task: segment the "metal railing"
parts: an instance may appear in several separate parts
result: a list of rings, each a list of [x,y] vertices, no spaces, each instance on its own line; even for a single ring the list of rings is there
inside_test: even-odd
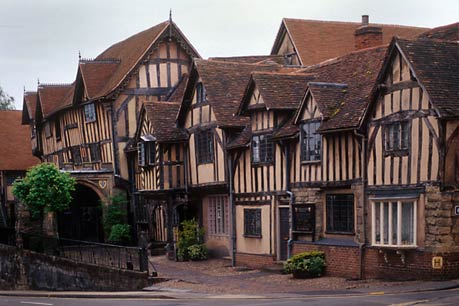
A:
[[[78,262],[121,269],[145,272],[149,271],[148,257],[147,250],[144,248],[123,246],[68,239],[51,237],[27,233],[18,233],[22,242],[22,248],[40,253],[69,259]]]

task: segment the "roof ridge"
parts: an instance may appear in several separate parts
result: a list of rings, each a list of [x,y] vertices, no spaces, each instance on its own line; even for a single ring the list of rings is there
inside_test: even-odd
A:
[[[349,25],[353,24],[358,26],[363,24],[360,22],[343,21],[325,20],[310,19],[292,18],[288,18],[284,17],[283,20],[303,21],[308,22],[316,22],[327,23],[334,24],[332,23],[339,24],[349,24]],[[425,27],[411,26],[407,25],[393,24],[373,23],[369,23],[368,26],[388,26],[397,27],[410,28],[427,29],[431,29],[433,28]]]
[[[102,59],[90,58],[83,58],[79,60],[79,63],[102,63],[100,64],[109,63],[120,63],[121,61],[121,59],[111,58]]]
[[[72,83],[40,83],[38,86],[38,88],[49,87],[66,87],[71,86],[74,84]]]
[[[337,83],[319,82],[308,82],[309,87],[310,86],[327,87],[347,88],[348,86],[348,84],[344,83]]]
[[[256,71],[252,72],[252,75],[276,75],[291,76],[295,77],[296,76],[310,76],[315,75],[315,73],[311,73],[295,72],[296,71],[288,72],[281,72],[271,71],[273,72],[267,71],[266,72],[260,71]]]
[[[210,59],[210,58],[206,60],[204,59],[195,59],[195,61],[206,62],[212,62],[222,64],[238,65],[251,66],[267,66],[265,67],[274,66],[283,66],[273,62],[273,64],[264,64],[263,61],[254,63],[240,62],[236,62],[220,60]]]

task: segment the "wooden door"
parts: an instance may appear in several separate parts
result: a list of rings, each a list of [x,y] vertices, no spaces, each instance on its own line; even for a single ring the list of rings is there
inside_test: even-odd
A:
[[[281,260],[285,260],[287,259],[288,251],[289,229],[289,208],[280,208],[279,211],[279,224],[280,250],[279,259]]]

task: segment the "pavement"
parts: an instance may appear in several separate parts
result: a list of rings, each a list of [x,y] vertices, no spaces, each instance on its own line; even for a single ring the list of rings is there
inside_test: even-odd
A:
[[[289,276],[270,271],[253,270],[230,267],[227,261],[221,260],[210,260],[206,262],[198,262],[178,263],[169,261],[163,257],[155,257],[151,259],[157,269],[160,282],[155,283],[141,291],[98,292],[90,291],[38,291],[32,290],[0,291],[0,296],[71,298],[132,299],[208,299],[212,298],[229,299],[277,299],[342,295],[356,296],[361,295],[379,295],[435,291],[459,288],[459,280],[392,282],[373,280],[356,281],[330,277],[324,277],[306,280],[294,280]]]

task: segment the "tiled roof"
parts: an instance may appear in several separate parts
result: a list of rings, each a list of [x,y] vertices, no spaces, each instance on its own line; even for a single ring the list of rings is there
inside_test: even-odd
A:
[[[345,103],[347,97],[346,96],[348,92],[347,88],[348,88],[347,84],[327,83],[323,83],[313,82],[309,84],[309,90],[318,106],[319,109],[322,114],[324,120],[328,120],[334,116],[335,112],[339,110],[343,103]]]
[[[451,41],[459,41],[459,22],[435,28],[425,32],[418,36],[418,38],[424,38],[437,39]]]
[[[37,103],[37,92],[33,92],[29,91],[28,92],[24,92],[24,96],[23,109],[22,124],[28,124],[28,123],[35,118],[36,107]]]
[[[425,88],[435,108],[439,110],[441,116],[446,117],[459,116],[459,42],[451,42],[426,39],[411,40],[395,39],[396,44],[400,47],[403,53],[407,58],[414,70],[416,77]]]
[[[175,102],[149,102],[145,100],[141,101],[146,98],[141,98],[140,102],[144,103],[144,107],[147,114],[148,119],[152,125],[154,131],[154,135],[158,142],[175,142],[187,139],[187,135],[185,131],[176,127],[175,121],[181,103]]]
[[[216,118],[218,126],[235,126],[244,127],[248,122],[248,118],[234,115],[237,111],[252,72],[259,71],[275,71],[281,68],[276,64],[257,64],[237,63],[225,61],[207,60],[195,60],[194,64],[194,68],[201,79],[203,84],[206,89],[207,96],[207,100],[211,106]],[[183,112],[189,106],[185,106],[179,111]],[[194,86],[193,82],[188,82],[188,86]]]
[[[245,56],[223,57],[210,57],[209,60],[226,61],[231,62],[250,63],[254,64],[259,63],[257,64],[269,63],[269,61],[271,61],[280,64],[284,64],[284,57],[281,55],[260,55],[256,56]]]
[[[21,111],[0,111],[0,140],[3,145],[0,146],[0,170],[25,170],[34,165],[40,162],[37,158],[32,155],[32,150],[30,138],[30,127],[26,125],[21,125],[21,119],[22,115]]]
[[[96,61],[82,60],[79,64],[80,73],[83,80],[86,91],[89,99],[96,97],[104,87],[109,80],[117,69],[120,63],[120,60],[110,60]]]
[[[103,96],[108,94],[121,84],[121,83],[138,62],[145,54],[151,46],[158,38],[161,33],[168,27],[169,23],[166,21],[152,27],[136,34],[124,40],[113,45],[96,57],[96,60],[120,60],[119,64],[109,80],[106,82],[104,87],[98,92],[97,96]]]
[[[179,82],[176,86],[174,90],[171,94],[167,99],[169,101],[181,102],[183,99],[184,94],[188,80],[188,73],[187,75],[186,73],[182,75],[182,77]]]
[[[170,22],[166,21],[134,35],[124,40],[113,45],[98,56],[97,56],[95,60],[120,60],[120,63],[114,71],[111,77],[106,83],[104,87],[100,90],[97,96],[104,96],[108,94],[118,87],[128,74],[129,74],[139,61],[147,52],[150,48],[158,39],[163,32],[168,29]],[[176,25],[172,21],[173,28],[182,39],[186,41],[193,53],[193,56],[199,57],[199,55]]]
[[[47,118],[48,117],[57,111],[67,106],[71,105],[71,101],[64,99],[70,94],[68,93],[73,92],[73,84],[55,84],[51,85],[41,84],[38,87],[38,96],[42,112],[43,118]]]
[[[321,131],[340,129],[349,129],[359,127],[364,114],[371,98],[371,94],[386,54],[387,46],[371,48],[352,52],[347,55],[305,68],[302,72],[315,73],[315,82],[334,83],[347,84],[347,91],[345,95],[337,97],[336,92],[329,94],[343,101],[331,102],[324,108],[330,117],[324,120],[320,128]],[[333,110],[329,105],[337,105],[337,108]]]
[[[303,74],[267,73],[257,73],[252,74],[251,80],[248,86],[249,87],[254,83],[260,93],[264,103],[267,109],[296,109],[305,93],[308,82],[314,79],[313,75]],[[251,94],[247,91],[244,97],[240,107],[246,106],[250,102]]]
[[[251,130],[249,126],[246,126],[242,132],[233,140],[227,144],[226,149],[230,150],[247,146],[250,142],[252,135]]]
[[[362,25],[360,23],[327,21],[308,20],[283,18],[283,20],[271,53],[276,55],[286,31],[290,36],[298,54],[302,65],[305,66],[318,63],[325,60],[346,54],[355,50],[355,42],[354,35],[356,28]],[[383,35],[383,43],[388,44],[394,35],[409,39],[415,37],[429,29],[424,28],[395,25],[374,24],[370,23],[369,26],[378,26],[382,27]]]
[[[281,138],[287,138],[295,136],[299,131],[299,127],[298,126],[294,124],[293,115],[292,118],[289,120],[282,126],[276,131],[272,134],[274,139]]]

